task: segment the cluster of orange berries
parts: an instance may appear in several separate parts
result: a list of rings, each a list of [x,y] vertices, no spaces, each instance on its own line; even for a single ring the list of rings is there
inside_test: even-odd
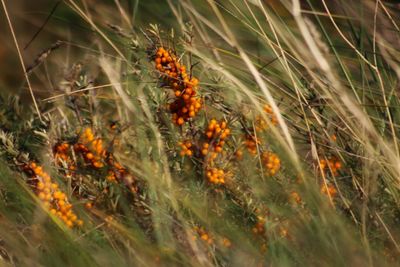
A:
[[[99,138],[95,138],[91,128],[85,128],[79,139],[78,143],[74,145],[75,152],[81,153],[85,161],[93,167],[97,169],[104,167],[103,159],[106,157],[107,151],[104,149],[102,140]]]
[[[208,140],[203,143],[201,150],[201,155],[205,156],[209,155],[208,163],[212,165],[214,160],[216,159],[219,153],[222,153],[226,138],[230,135],[230,130],[227,126],[227,122],[223,120],[221,122],[217,122],[214,118],[209,123],[207,127],[205,135]],[[209,182],[215,184],[224,184],[225,182],[226,174],[223,169],[213,168],[208,167],[207,170],[206,175]]]
[[[196,240],[198,236],[203,242],[204,242],[208,245],[211,245],[215,243],[221,244],[223,246],[227,248],[230,248],[232,245],[231,241],[228,238],[224,237],[218,238],[218,239],[211,236],[203,227],[194,226],[192,230],[196,233],[193,235],[193,239]]]
[[[269,151],[265,151],[267,152],[263,152],[262,157],[262,161],[267,169],[268,174],[272,176],[276,174],[279,169],[280,169],[281,163],[280,159],[277,154],[274,153]]]
[[[265,235],[266,229],[266,223],[267,219],[266,218],[267,215],[266,212],[264,216],[259,213],[258,214],[256,218],[257,220],[255,224],[252,229],[252,230],[255,235],[259,235],[261,236]],[[285,227],[284,224],[280,224],[277,229],[279,232],[280,237],[284,238],[288,237],[288,235],[287,224]],[[262,251],[265,251],[266,247],[266,243],[261,246]]]
[[[263,163],[267,169],[268,175],[272,176],[276,174],[281,167],[281,163],[279,158],[277,154],[272,152],[268,151],[262,153],[261,156]],[[256,116],[255,131],[257,132],[261,131],[267,128],[269,123],[274,125],[278,123],[275,115],[272,110],[272,109],[269,105],[265,105],[263,109],[268,114],[270,118],[270,122],[266,122],[261,116]],[[258,148],[261,144],[261,139],[252,134],[246,134],[245,137],[244,144],[250,154],[254,156],[258,154]],[[242,157],[242,151],[239,149],[236,153],[236,158],[241,159]]]
[[[290,200],[294,203],[300,204],[302,201],[301,197],[300,196],[296,191],[292,191],[290,194]]]
[[[124,182],[132,192],[136,192],[137,188],[134,180],[128,172],[118,161],[114,159],[113,155],[104,148],[102,138],[96,138],[91,128],[85,128],[79,137],[79,141],[75,144],[73,146],[75,153],[80,154],[88,165],[95,169],[107,168],[108,173],[106,179],[109,181],[114,182],[118,180]],[[67,143],[63,142],[55,146],[54,150],[55,152],[56,164],[60,164],[62,160],[68,163],[69,169],[76,170],[76,165],[68,153],[68,148],[71,146]]]
[[[323,159],[321,159],[319,165],[322,171],[325,171],[327,168],[327,170],[332,172],[333,175],[336,175],[339,169],[340,170],[342,167],[342,165],[340,161],[335,157],[332,157],[327,160]]]
[[[37,196],[43,203],[46,208],[53,214],[61,219],[68,227],[79,226],[83,226],[83,221],[78,219],[76,214],[72,211],[72,204],[70,204],[66,195],[66,194],[61,191],[57,183],[53,182],[49,174],[45,172],[41,166],[39,166],[34,162],[30,162],[23,167],[24,171],[34,178],[35,182],[36,182],[35,187]]]
[[[80,138],[81,144],[78,144],[82,150],[85,161],[90,162],[94,168],[101,168],[105,167],[108,168],[108,173],[106,179],[111,182],[120,181],[124,182],[127,187],[133,192],[137,192],[138,189],[136,185],[132,175],[130,175],[126,168],[121,165],[114,157],[112,153],[108,152],[103,145],[102,139],[98,138],[95,138],[91,128],[86,128]]]
[[[182,64],[179,63],[177,57],[172,52],[160,47],[157,51],[154,59],[156,68],[162,75],[163,80],[166,84],[168,86],[173,89],[176,99],[170,105],[170,110],[172,114],[173,122],[178,125],[182,125],[191,118],[195,117],[202,105],[201,100],[197,95],[197,88],[199,81],[193,77],[190,78],[186,71],[186,67]]]
[[[264,235],[266,229],[265,228],[265,224],[266,220],[264,216],[259,215],[258,214],[256,223],[253,227],[252,230],[254,234]]]
[[[89,210],[93,208],[94,204],[92,201],[89,201],[85,203],[85,208]]]
[[[230,248],[232,246],[232,242],[227,238],[226,237],[222,238],[222,245],[227,248]]]
[[[236,150],[235,155],[235,156],[237,160],[241,160],[243,157],[243,153],[242,148],[241,150],[240,148]]]
[[[107,179],[110,181],[115,181],[124,177],[127,173],[127,170],[117,161],[116,161],[112,155],[113,154],[109,154],[108,153],[106,162],[107,162],[109,168],[108,173]]]
[[[208,140],[213,141],[213,145],[214,146],[210,147],[210,143],[207,141],[203,143],[202,147],[201,152],[203,156],[207,156],[209,152],[211,152],[210,159],[213,160],[217,157],[218,153],[222,153],[222,148],[225,143],[225,139],[230,135],[230,130],[227,126],[227,125],[226,121],[222,121],[218,123],[215,119],[212,119],[209,124],[206,131],[206,136]]]
[[[66,173],[69,177],[74,170],[76,170],[76,166],[74,163],[73,159],[69,156],[69,152],[70,146],[67,142],[63,142],[56,145],[55,144],[54,150],[54,154],[55,162],[56,164],[62,166],[60,165],[66,164]]]
[[[178,144],[181,148],[180,155],[183,156],[189,156],[189,157],[193,155],[193,146],[191,142],[190,141],[187,141],[183,142],[179,142]]]
[[[207,233],[203,227],[194,226],[193,230],[195,231],[200,238],[202,240],[208,244],[213,244],[214,241],[212,237]],[[196,239],[197,239],[196,235],[194,235],[193,238]]]
[[[326,185],[328,186],[322,185],[321,188],[321,192],[326,195],[328,195],[332,198],[333,198],[337,195],[337,191],[334,185],[330,184]]]
[[[250,135],[246,135],[246,137],[244,143],[248,150],[250,154],[255,155],[257,154],[257,146],[261,145],[260,144],[260,141],[254,136]]]
[[[207,177],[210,183],[217,184],[224,184],[225,182],[225,178],[226,174],[225,174],[224,170],[216,168],[212,168],[207,170]]]
[[[271,109],[270,105],[266,104],[267,105],[264,105],[263,109],[269,116],[270,122],[265,121],[261,115],[257,116],[256,119],[255,127],[256,131],[261,131],[267,129],[269,125],[268,124],[276,125],[277,124],[277,120],[276,116],[273,112],[272,107]]]

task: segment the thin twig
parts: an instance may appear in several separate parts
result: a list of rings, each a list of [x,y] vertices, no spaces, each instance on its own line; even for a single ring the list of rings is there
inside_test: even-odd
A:
[[[62,3],[62,0],[59,0],[54,6],[47,17],[43,23],[30,40],[26,45],[25,44],[24,50],[26,50],[34,40],[44,28],[54,13],[60,3]]]

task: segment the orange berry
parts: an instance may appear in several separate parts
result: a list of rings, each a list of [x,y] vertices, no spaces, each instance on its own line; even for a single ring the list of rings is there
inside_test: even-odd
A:
[[[37,189],[41,190],[44,189],[45,185],[41,182],[38,182],[37,185]]]
[[[74,222],[77,220],[77,216],[74,214],[72,214],[70,219],[73,223]]]
[[[178,126],[179,125],[183,125],[184,123],[184,119],[181,117],[179,117],[177,121]]]
[[[73,222],[69,220],[65,220],[67,221],[65,222],[68,227],[71,228],[73,226]]]
[[[51,196],[52,197],[50,193],[47,193],[45,196],[45,200],[47,201],[51,200]]]
[[[46,194],[42,192],[41,191],[38,195],[39,199],[44,200],[46,199]]]
[[[96,161],[95,162],[94,161],[92,165],[96,168],[102,168],[104,165],[102,162]]]
[[[198,79],[194,78],[192,78],[191,81],[190,81],[193,86],[194,86],[198,85]]]
[[[227,247],[227,248],[231,247],[231,243],[229,239],[225,238],[224,238],[222,242],[223,242],[223,246]]]
[[[45,173],[41,176],[43,176],[43,180],[46,182],[50,182],[51,181],[51,177],[47,174]]]
[[[38,166],[34,168],[33,171],[34,171],[36,175],[38,175],[42,174],[42,167]]]
[[[87,209],[91,209],[93,207],[93,203],[91,202],[87,202],[85,205],[85,206]]]
[[[37,166],[38,165],[34,162],[32,162],[29,164],[30,168],[35,169]]]
[[[340,162],[336,162],[335,164],[335,168],[338,169],[340,169],[342,165],[341,164]]]
[[[186,88],[185,91],[186,94],[191,95],[193,91],[191,88]]]

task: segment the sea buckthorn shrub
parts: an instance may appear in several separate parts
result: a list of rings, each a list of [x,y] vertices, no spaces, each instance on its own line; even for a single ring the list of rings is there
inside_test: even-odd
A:
[[[76,170],[76,165],[74,161],[70,156],[70,152],[71,146],[66,142],[60,142],[55,145],[53,150],[55,163],[58,166],[62,167],[63,170],[67,176],[72,176],[74,171]]]
[[[155,67],[159,74],[162,86],[173,90],[175,98],[173,102],[169,106],[170,111],[172,114],[172,119],[175,124],[182,125],[186,122],[195,117],[200,110],[202,106],[201,98],[198,95],[198,79],[190,76],[187,72],[186,66],[179,62],[178,58],[171,50],[167,50],[160,46],[155,53],[154,58]]]
[[[31,184],[37,196],[42,202],[45,208],[54,215],[63,221],[65,225],[71,228],[75,226],[83,226],[83,221],[79,219],[72,209],[72,205],[69,201],[65,193],[61,191],[58,184],[52,179],[48,173],[44,171],[43,167],[32,161],[33,162],[28,163],[23,166],[23,170],[32,178]]]
[[[227,126],[227,122],[225,121],[218,122],[214,119],[211,119],[206,129],[205,134],[205,140],[202,145],[201,154],[205,157],[209,157],[210,162],[217,158],[218,154],[222,153],[224,144],[225,146],[226,139],[230,134],[230,130]]]
[[[125,266],[133,262],[153,266],[214,266],[347,265],[347,259],[352,259],[350,265],[379,265],[377,252],[381,246],[394,255],[398,251],[396,171],[397,141],[398,100],[394,89],[397,82],[392,61],[382,64],[396,53],[379,29],[389,30],[394,20],[381,24],[382,17],[396,15],[386,11],[388,1],[376,1],[374,17],[379,28],[357,31],[366,19],[352,19],[354,11],[342,16],[313,8],[310,1],[301,4],[301,10],[288,0],[284,9],[288,19],[281,20],[275,2],[261,1],[255,5],[242,1],[205,1],[208,6],[203,11],[189,1],[158,1],[168,3],[183,28],[171,30],[166,37],[161,35],[157,25],[149,26],[154,34],[137,30],[138,23],[121,11],[126,30],[107,23],[113,38],[97,23],[95,14],[83,17],[101,38],[96,39],[101,56],[80,69],[86,63],[80,63],[55,87],[60,94],[39,100],[38,114],[43,113],[43,122],[27,121],[30,138],[17,153],[4,152],[12,166],[22,165],[28,176],[26,180],[46,209],[70,227],[83,225],[75,212],[78,205],[85,207],[85,228],[61,237],[74,240],[63,256],[73,247],[87,244],[89,264]],[[349,32],[333,37],[334,31],[320,32],[313,24],[325,25],[321,14],[341,23],[348,18],[354,36]],[[20,161],[27,152],[30,158],[48,159],[61,179],[58,185],[36,162]],[[7,124],[0,129],[15,133],[15,139],[24,144],[24,134]],[[80,12],[80,3],[70,2],[68,6]],[[280,106],[277,114],[271,109],[272,99]],[[67,184],[69,200],[61,189],[61,182]],[[311,34],[306,42],[299,38],[308,30]],[[242,45],[252,42],[256,36],[257,48]],[[0,184],[0,200],[8,198]],[[219,20],[205,16],[208,8]],[[112,47],[103,51],[102,38]],[[7,220],[0,220],[0,229],[6,229]],[[129,4],[115,2],[120,10]],[[243,23],[246,27],[237,32],[235,27]],[[37,242],[28,247],[46,248]],[[359,232],[360,239],[352,239],[353,232]],[[356,72],[358,65],[369,73]],[[146,50],[150,63],[142,60]],[[377,88],[385,91],[381,101]],[[47,50],[39,59],[50,58]],[[1,241],[1,257],[5,260],[3,245]],[[335,5],[333,0],[319,7]],[[344,22],[331,29],[343,29]],[[203,227],[189,227],[198,221]],[[36,142],[39,136],[45,137],[43,143]],[[0,121],[9,112],[0,113]],[[37,73],[28,77],[43,78]],[[85,8],[80,15],[92,10]],[[311,43],[312,49],[303,49]]]
[[[321,159],[319,163],[319,166],[322,172],[332,173],[334,176],[338,174],[338,171],[342,169],[342,163],[335,157],[331,157],[327,159]]]
[[[262,161],[267,171],[268,175],[270,175],[272,176],[276,174],[280,168],[281,167],[281,163],[280,159],[276,154],[272,152],[267,151],[262,153]]]
[[[247,159],[243,160],[243,152],[249,151],[251,164],[259,162],[262,166],[253,169],[258,172],[262,167],[268,175],[273,176],[280,170],[281,164],[278,155],[268,150],[272,146],[263,138],[271,124],[276,124],[276,119],[269,109],[265,111],[270,120],[265,120],[260,117],[248,119],[244,124],[255,125],[256,129],[246,130],[244,147],[242,151],[242,125],[234,122],[236,118],[219,110],[211,100],[206,98],[202,102],[197,92],[198,82],[186,74],[186,68],[181,68],[180,62],[170,50],[158,50],[155,60],[160,87],[166,90],[173,89],[174,93],[169,94],[173,97],[170,110],[174,124],[181,127],[174,127],[176,135],[171,143],[173,151],[179,151],[179,155],[185,158],[180,161],[186,163],[190,170],[202,175],[201,179],[207,188],[202,188],[208,195],[211,201],[215,201],[215,207],[219,210],[220,198],[226,198],[227,204],[237,206],[246,211],[249,204],[257,198],[248,185],[246,179],[237,179],[237,166],[234,157],[248,165]],[[118,216],[121,207],[116,208],[119,199],[115,197],[116,191],[114,185],[125,184],[136,197],[128,208],[137,209],[137,217],[145,217],[144,212],[135,206],[144,200],[137,193],[136,181],[125,166],[114,157],[113,149],[117,144],[116,139],[106,135],[112,135],[100,127],[84,126],[78,126],[68,139],[58,135],[58,141],[53,148],[54,163],[65,176],[79,181],[77,184],[73,183],[74,189],[73,194],[77,193],[81,202],[91,217],[99,218],[108,231],[115,231],[124,220],[124,216]],[[223,237],[199,227],[195,232],[198,240],[212,251],[219,251],[219,247],[228,248],[236,248],[232,244],[235,240],[231,237]],[[253,237],[260,246],[262,253],[267,252],[269,233],[265,230],[266,216],[251,211],[248,213],[257,218],[247,230],[254,233]],[[80,195],[77,191],[85,191],[86,187],[80,187],[86,177],[91,177],[91,182],[96,182],[102,193],[95,195]],[[206,116],[199,114],[196,105],[189,106],[187,99],[189,93],[191,98],[195,97],[198,108],[204,108]],[[149,224],[142,227],[146,232],[153,232],[154,223],[151,219]],[[287,230],[283,227],[276,226],[280,236],[287,236]],[[106,198],[110,198],[111,206],[104,205]],[[162,142],[168,136],[162,131]],[[238,219],[238,224],[243,223],[244,219]],[[239,149],[233,148],[234,144],[238,144]],[[181,187],[184,191],[186,185],[182,183]],[[115,132],[116,124],[110,129]],[[179,105],[178,109],[171,108],[175,105]],[[302,201],[294,197],[295,202]],[[60,216],[69,216],[62,213]]]
[[[86,163],[97,169],[104,167],[104,161],[106,157],[107,153],[103,145],[103,140],[100,138],[95,138],[91,128],[88,127],[84,129],[83,133],[80,135],[79,140],[74,146],[76,153],[81,154],[83,157]]]
[[[337,194],[337,190],[335,186],[334,185],[330,183],[331,184],[325,185],[327,186],[323,185],[321,187],[321,192],[326,195],[327,195],[332,198],[335,198]]]
[[[180,155],[183,156],[189,156],[189,157],[193,155],[193,143],[192,145],[191,141],[186,141],[182,142],[179,142],[178,144],[181,148]]]
[[[201,154],[204,158],[206,165],[206,177],[211,184],[220,185],[225,184],[227,178],[231,176],[231,174],[223,169],[216,166],[217,164],[216,162],[218,155],[222,155],[224,146],[226,142],[226,139],[230,136],[231,132],[226,121],[222,120],[218,123],[216,119],[211,119],[206,128],[205,133],[204,140],[201,147]]]
[[[320,171],[324,173],[324,175],[327,175],[329,179],[332,179],[328,176],[332,176],[334,179],[334,177],[339,175],[339,171],[343,170],[342,169],[342,164],[340,160],[336,157],[335,156],[331,156],[326,159],[320,159],[319,163],[319,167]],[[332,199],[336,197],[338,192],[336,186],[335,186],[333,181],[329,181],[325,180],[327,181],[321,182],[321,190],[320,188],[321,193],[328,196]],[[321,179],[325,179],[323,178],[321,177]]]
[[[255,218],[257,218],[257,220],[255,224],[252,229],[253,233],[256,234],[260,235],[264,235],[265,231],[265,227],[266,219],[264,216],[259,215]]]
[[[263,107],[263,111],[265,112],[265,116],[266,115],[268,120],[265,120],[262,115],[257,115],[255,121],[255,130],[259,132],[266,130],[270,127],[270,125],[276,126],[277,124],[277,118],[269,104],[265,104]]]
[[[84,164],[80,164],[74,161],[70,149],[71,145],[66,142],[57,143],[54,147],[54,156],[56,165],[61,166],[62,163],[66,164],[67,171],[74,170],[80,170],[91,169],[103,173],[104,171],[107,173],[105,177],[109,182],[119,182],[124,183],[133,193],[138,190],[132,175],[128,172],[126,168],[119,163],[114,157],[112,153],[106,149],[102,138],[96,137],[91,128],[87,126],[77,137],[77,141],[72,146],[76,156],[81,156],[83,160]],[[70,171],[67,176],[71,176]]]
[[[259,154],[262,165],[261,167],[266,170],[266,174],[269,176],[275,176],[281,168],[281,160],[279,156],[275,153],[267,150],[268,147],[266,146],[268,143],[264,141],[259,137],[254,136],[250,134],[246,134],[243,142],[247,152],[253,157],[257,157]],[[241,160],[243,156],[243,152],[241,148],[239,148],[234,155]]]
[[[261,165],[260,168],[266,170],[265,175],[272,176],[276,175],[281,168],[281,160],[279,156],[271,150],[274,145],[273,139],[269,138],[270,132],[267,130],[272,126],[277,126],[277,118],[268,104],[264,104],[263,109],[264,115],[268,117],[266,121],[263,116],[259,114],[255,116],[244,116],[242,127],[242,132],[244,132],[242,145],[238,149],[235,154],[235,156],[242,161],[243,155],[242,147],[245,147],[244,151],[247,151],[252,158],[260,158]]]
[[[228,249],[232,247],[232,243],[231,240],[223,236],[215,235],[206,230],[203,226],[199,226],[195,225],[192,230],[192,236],[193,240],[198,240],[202,243],[208,247],[213,247],[218,250],[219,249],[224,248]]]
[[[255,136],[249,135],[247,135],[246,134],[244,143],[249,153],[253,155],[257,155],[257,148],[260,144],[261,146],[261,142],[258,137],[257,139]]]
[[[195,233],[195,235],[193,235],[193,239],[197,239],[198,236],[200,239],[201,240],[207,244],[210,245],[214,243],[214,239],[213,238],[204,228],[205,227],[194,226],[193,229]]]
[[[226,174],[225,174],[224,170],[216,168],[208,168],[207,171],[206,175],[207,177],[209,182],[215,184],[224,184],[225,182],[225,178]]]
[[[299,193],[295,191],[291,191],[289,196],[289,200],[293,203],[297,204],[301,204],[302,200],[302,199]]]

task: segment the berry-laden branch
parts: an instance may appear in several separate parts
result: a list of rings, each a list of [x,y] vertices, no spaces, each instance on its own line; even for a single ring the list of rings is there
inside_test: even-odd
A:
[[[62,220],[67,226],[71,228],[75,226],[82,226],[84,221],[79,220],[77,216],[72,209],[72,205],[69,201],[65,193],[60,190],[58,184],[54,182],[48,173],[43,170],[43,167],[34,162],[30,162],[23,166],[23,170],[32,178],[31,182],[37,196],[42,201],[44,206],[53,214]]]
[[[191,77],[187,74],[185,65],[181,64],[178,60],[175,54],[170,51],[165,50],[162,46],[156,52],[154,60],[156,69],[159,71],[163,86],[174,90],[175,100],[170,105],[170,111],[172,115],[173,122],[178,125],[182,125],[186,122],[190,120],[190,118],[194,118],[199,111],[202,105],[201,100],[197,95],[198,78]]]

